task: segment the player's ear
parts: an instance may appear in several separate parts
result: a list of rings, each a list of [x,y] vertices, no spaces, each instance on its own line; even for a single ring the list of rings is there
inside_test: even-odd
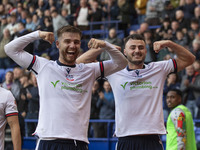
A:
[[[60,41],[56,40],[56,46],[59,50],[59,42]]]
[[[124,51],[124,55],[127,56],[127,53],[125,48]]]

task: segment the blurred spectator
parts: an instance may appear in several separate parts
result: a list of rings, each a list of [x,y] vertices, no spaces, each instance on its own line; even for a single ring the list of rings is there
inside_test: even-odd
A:
[[[192,43],[192,47],[190,49],[191,52],[195,55],[197,60],[200,60],[200,40],[196,39],[194,39]]]
[[[197,103],[198,111],[197,115],[197,119],[200,119],[200,60],[196,60],[193,64],[194,68],[196,72],[195,71],[194,82],[194,86],[192,88],[196,89],[194,91],[194,93]],[[200,123],[196,123],[198,124],[199,127],[200,125]]]
[[[26,89],[26,95],[28,103],[28,110],[27,112],[26,119],[38,119],[39,107],[39,95],[37,81],[35,76],[31,71],[30,76],[30,80],[31,84]],[[32,134],[35,130],[37,125],[37,123],[29,123],[27,124],[28,130],[28,136],[31,136]]]
[[[116,0],[108,0],[104,2],[106,3],[102,6],[103,8],[102,7],[103,13],[103,19],[108,20],[118,20],[119,12],[119,8],[117,4]],[[113,27],[113,25],[109,26],[112,27]]]
[[[22,75],[24,74],[24,70],[23,69],[19,67],[15,67],[13,70],[14,80],[13,84],[11,88],[11,91],[14,96],[17,102],[18,100],[19,102],[20,96],[20,94],[21,84],[19,80]]]
[[[38,44],[35,50],[36,51],[40,54],[47,50],[47,49],[51,48],[51,44],[48,42],[40,39],[36,41],[39,42],[36,44]],[[54,27],[53,29],[52,21],[50,17],[44,17],[44,26],[40,28],[39,29],[39,30],[51,32],[54,32]]]
[[[73,25],[73,17],[72,16],[68,14],[68,10],[64,8],[61,10],[61,14],[63,18],[65,18],[66,21],[71,25]]]
[[[120,28],[121,30],[125,30],[124,31],[125,36],[127,36],[128,33],[126,33],[126,30],[130,25],[135,24],[133,22],[137,15],[137,13],[134,7],[134,1],[130,0],[118,0],[118,2],[117,0],[120,12],[119,17],[121,21],[119,29]]]
[[[186,35],[184,34],[182,30],[177,30],[176,33],[176,39],[173,41],[176,43],[183,46],[183,47],[187,47],[188,40]]]
[[[194,10],[196,6],[195,1],[193,0],[180,0],[181,2],[180,1],[180,6],[178,8],[182,10],[184,13],[184,15],[186,19],[190,19],[194,17]],[[183,1],[185,2],[182,2]]]
[[[143,23],[146,17],[146,9],[148,0],[135,0],[135,8],[137,13],[138,23],[139,24]]]
[[[48,7],[48,11],[50,7],[55,6],[57,11],[59,9],[61,8],[60,4],[57,3],[60,1],[50,0],[46,0],[47,4],[48,2],[48,6],[47,9]],[[47,10],[46,8],[45,10]]]
[[[89,9],[89,15],[88,18],[89,16],[89,21],[92,22],[102,21],[102,16],[103,12],[97,0],[95,0],[92,2],[91,9],[90,11]],[[93,24],[92,29],[100,29],[101,27],[101,25],[94,25]]]
[[[180,89],[180,85],[179,78],[177,73],[170,73],[167,77],[167,78],[164,85],[163,94],[163,108],[164,120],[167,120],[168,115],[170,110],[167,106],[166,102],[166,98],[168,91],[170,91],[172,89]]]
[[[46,9],[44,12],[44,17],[51,17],[51,13],[50,9]]]
[[[196,60],[193,64],[195,72],[198,72],[200,69],[200,60]]]
[[[7,56],[4,50],[4,46],[12,40],[12,38],[8,29],[5,29],[3,32],[3,36],[0,40],[0,68],[5,68],[3,69],[10,68],[12,63],[11,59]]]
[[[171,34],[169,34],[169,29],[171,29],[170,20],[170,18],[165,18],[162,23],[161,27],[156,29],[156,35],[155,33],[156,37],[156,40],[170,40],[171,38]]]
[[[80,30],[84,31],[82,30],[88,30],[89,28],[89,22],[88,18],[89,16],[89,12],[91,9],[88,3],[87,4],[87,0],[80,0],[80,4],[79,6],[76,10],[75,18],[74,22],[74,26],[77,26]]]
[[[32,20],[33,24],[37,27],[35,28],[36,30],[40,28],[40,22],[38,18],[37,14],[35,14],[32,16]]]
[[[173,2],[174,4],[174,2],[179,5],[179,0],[166,0],[164,3],[164,10],[162,16],[164,18],[174,18],[175,14],[175,10],[176,6],[174,6]]]
[[[20,22],[21,20],[21,13],[24,9],[22,3],[18,3],[17,6],[17,10],[16,14],[17,18],[17,22]]]
[[[191,32],[193,32],[194,36],[194,37],[198,35],[200,32],[200,21],[198,19],[195,18],[191,19],[189,32],[190,31]],[[199,17],[199,19],[200,19],[200,18]]]
[[[11,2],[9,2],[5,5],[6,9],[6,13],[9,15],[11,15],[16,14],[17,10],[14,6],[15,5]]]
[[[19,80],[22,87],[21,86],[20,93],[20,98],[17,102],[17,105],[19,113],[21,113],[22,117],[25,118],[28,110],[28,106],[27,93],[28,89],[30,86],[30,84],[28,80],[29,80],[28,75],[25,74],[21,76]]]
[[[70,0],[62,0],[62,9],[66,9],[68,13],[68,15],[73,15],[75,13],[75,9],[73,8],[71,3]]]
[[[109,31],[108,38],[107,38],[104,40],[112,44],[122,47],[122,40],[121,39],[117,37],[116,29],[115,28],[111,28]],[[107,52],[105,51],[103,51],[100,55],[100,61],[107,60],[111,59],[110,58]]]
[[[194,69],[196,69],[194,76],[192,80],[192,84],[189,84],[188,87],[189,88],[193,90],[194,95],[196,103],[197,108],[198,106],[198,110],[197,114],[196,119],[200,119],[200,100],[199,102],[200,98],[199,100],[200,96],[200,61],[198,60],[199,61],[195,61],[193,64]],[[199,66],[195,68],[195,64]]]
[[[8,25],[6,26],[7,30],[8,28],[12,37],[13,35],[17,30],[18,26],[17,19],[16,15],[11,15],[11,20],[10,21],[12,22],[8,23]]]
[[[180,28],[179,22],[175,20],[174,19],[171,23],[171,31],[167,31],[170,32],[171,32],[172,36],[171,40],[172,38],[172,40],[176,40],[176,33]]]
[[[100,113],[99,118],[102,119],[114,119],[115,117],[115,111],[114,96],[109,82],[108,81],[104,81],[103,88],[104,90],[100,92],[99,93],[99,99],[97,103],[97,108],[101,109],[100,110]],[[101,123],[100,125],[99,123],[101,133],[100,137],[107,137],[107,124],[105,123]]]
[[[26,24],[26,19],[28,15],[28,14],[27,10],[22,10],[20,14],[20,20],[17,22],[21,22],[25,24]]]
[[[39,8],[43,13],[44,11],[44,10],[48,9],[48,5],[47,1],[43,0],[38,0],[37,6],[38,4],[37,8]]]
[[[140,27],[137,31],[137,33],[143,35],[143,33],[149,29],[149,24],[146,22],[142,22],[144,23],[140,24]]]
[[[154,43],[153,38],[154,40],[153,34],[151,30],[147,30],[143,33],[146,45],[147,52],[146,57],[144,62],[148,64],[149,63],[153,61],[156,61],[157,57],[156,59],[157,55],[153,49],[153,41]]]
[[[99,82],[96,80],[93,85],[92,90],[92,95],[91,106],[91,110],[90,119],[99,119],[99,108],[97,108],[97,104],[99,97]],[[90,130],[92,126],[93,130],[93,136],[96,138],[100,137],[99,135],[101,131],[100,129],[99,131],[99,123],[91,123],[91,124],[89,128]]]
[[[194,12],[194,19],[195,17],[198,21],[199,19],[199,26],[200,24],[200,6],[199,5],[195,7]]]
[[[179,24],[179,29],[183,31],[184,33],[185,34],[186,34],[190,26],[190,20],[184,17],[185,16],[183,11],[181,10],[177,10],[175,13],[175,19]]]
[[[36,12],[35,6],[36,5],[33,4],[29,5],[29,6],[28,10],[29,14],[33,16]]]
[[[191,66],[186,67],[186,73],[182,78],[181,84],[180,88],[183,93],[183,101],[184,103],[191,112],[194,119],[195,118],[196,118],[198,110],[198,108],[196,104],[196,101],[194,93],[194,89],[190,87],[194,86],[194,82],[193,80],[195,75],[195,71],[193,65],[189,65]]]
[[[44,15],[42,10],[41,9],[37,9],[36,11],[37,17],[37,19],[39,22],[38,28],[42,28],[44,25],[43,18],[44,20]],[[35,17],[35,19],[36,19],[36,18]]]
[[[57,6],[51,6],[50,8],[50,12],[54,12],[52,11],[57,10],[56,7]]]
[[[26,23],[25,27],[29,32],[34,31],[35,31],[36,27],[36,25],[32,20],[32,15],[28,15],[26,19]]]
[[[5,8],[3,4],[0,4],[0,17],[4,16],[5,14]]]
[[[14,75],[12,71],[8,71],[7,73],[6,71],[5,80],[2,84],[2,87],[8,90],[11,90],[14,79]]]
[[[43,31],[54,32],[54,27],[53,26],[51,17],[49,17],[45,16],[44,19],[44,26],[41,28],[39,29]]]
[[[60,27],[65,26],[69,24],[57,11],[58,10],[55,10],[51,12],[52,19],[54,32],[54,35],[57,35],[57,31]]]
[[[164,9],[164,2],[161,0],[148,0],[147,4],[146,13],[146,22],[150,25],[159,25],[161,20],[160,19],[161,15],[162,17],[162,12]]]
[[[23,8],[27,10],[28,10],[28,9],[31,5],[35,5],[37,8],[37,1],[36,1],[27,0],[23,1],[22,5],[23,3]]]

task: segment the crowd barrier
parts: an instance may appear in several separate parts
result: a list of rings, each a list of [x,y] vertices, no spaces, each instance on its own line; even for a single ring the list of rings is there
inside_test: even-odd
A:
[[[90,119],[90,123],[107,123],[107,137],[105,138],[89,138],[89,142],[90,142],[89,146],[89,150],[115,150],[115,146],[117,141],[117,138],[112,136],[114,132],[114,126],[115,120],[96,120],[92,119],[91,121]],[[25,119],[25,135],[23,145],[23,150],[34,150],[34,149],[36,145],[36,137],[29,137],[27,131],[27,123],[37,123],[38,120],[36,119]],[[196,142],[199,143],[200,141],[200,126],[196,126],[197,123],[200,123],[200,120],[194,120],[194,127],[196,138]],[[166,135],[161,135],[160,137],[163,143],[164,148],[165,148],[166,140]]]

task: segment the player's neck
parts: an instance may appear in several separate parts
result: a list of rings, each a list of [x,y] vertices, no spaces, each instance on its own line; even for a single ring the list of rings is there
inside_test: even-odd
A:
[[[57,62],[59,65],[64,66],[68,66],[75,67],[76,66],[74,61],[74,63],[68,63],[63,61],[59,59],[58,58]]]
[[[144,67],[144,63],[138,64],[138,65],[130,63],[128,63],[128,68],[132,70],[139,69],[143,69]]]

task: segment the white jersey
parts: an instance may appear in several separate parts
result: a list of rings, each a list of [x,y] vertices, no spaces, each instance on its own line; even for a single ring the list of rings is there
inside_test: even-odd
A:
[[[116,110],[115,114],[116,124],[116,136],[119,137],[144,134],[166,134],[166,130],[164,124],[162,101],[164,83],[166,78],[169,73],[174,71],[174,66],[176,67],[175,60],[164,61],[156,62],[145,65],[143,69],[134,70],[130,71],[126,68],[122,70],[107,77],[112,87],[115,99]]]
[[[18,115],[17,107],[14,101],[15,100],[11,92],[5,89],[0,87],[0,150],[4,150],[4,145],[5,131],[5,127],[7,122],[6,119],[7,117],[12,116]]]
[[[57,61],[49,61],[40,57],[36,57],[35,63],[32,68],[37,75],[36,75],[38,83],[40,99],[40,104],[39,119],[37,128],[35,133],[41,138],[63,138],[74,139],[88,142],[87,137],[87,131],[89,120],[90,113],[91,93],[93,83],[100,74],[99,63],[84,64],[80,64],[75,66],[66,66],[61,64]]]
[[[72,66],[67,66],[62,64],[58,61],[50,61],[41,57],[37,56],[33,56],[22,49],[31,42],[39,38],[39,31],[34,32],[18,38],[12,41],[5,46],[5,53],[21,66],[35,72],[39,89],[40,101],[39,119],[35,134],[36,134],[42,139],[46,138],[51,139],[57,138],[70,139],[78,140],[88,142],[87,136],[88,122],[89,124],[90,108],[92,91],[92,86],[94,81],[98,77],[104,72],[105,76],[109,75],[124,68],[127,63],[126,58],[115,47],[110,44],[106,42],[106,49],[109,54],[111,54],[111,60],[104,62],[102,66],[101,63],[80,64]]]

